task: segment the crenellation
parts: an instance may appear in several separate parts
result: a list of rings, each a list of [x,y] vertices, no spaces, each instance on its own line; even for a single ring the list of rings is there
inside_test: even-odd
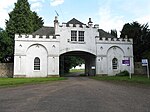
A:
[[[108,38],[108,41],[112,41],[111,38]]]
[[[66,23],[62,23],[62,27],[66,27]]]
[[[73,27],[73,24],[69,24],[69,27]]]
[[[110,43],[108,42],[113,43],[133,43],[133,40],[132,39],[124,38],[125,39],[121,38],[115,38],[101,37],[96,37],[96,42],[103,42],[104,43],[105,42]]]
[[[77,29],[78,27],[82,27],[81,26],[80,24],[76,24]]]
[[[85,23],[84,25],[82,25],[83,28],[87,28],[86,27]]]
[[[86,26],[88,25],[84,24],[80,25],[82,24],[72,24],[62,23],[62,25],[59,25],[59,27],[64,28],[69,27],[82,28],[91,28]],[[97,24],[95,27],[90,27],[93,28],[96,29],[94,28],[98,29],[98,28]]]
[[[20,34],[15,34],[15,40],[35,40],[39,39],[42,40],[40,39],[45,40],[58,40],[58,39],[60,35],[30,35],[26,34],[18,35]]]

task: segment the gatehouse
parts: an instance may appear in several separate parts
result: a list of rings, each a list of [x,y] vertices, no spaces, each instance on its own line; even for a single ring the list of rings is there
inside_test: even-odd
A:
[[[54,22],[54,27],[43,27],[31,34],[15,34],[15,42],[14,65],[14,77],[47,77],[60,76],[64,69],[63,66],[61,67],[60,65],[63,65],[63,58],[68,55],[72,56],[77,55],[85,60],[85,75],[106,75],[111,76],[124,70],[134,73],[133,54],[133,40],[126,38],[117,38],[99,28],[99,25],[97,24],[94,25],[90,17],[87,24],[83,23],[78,20],[74,18],[69,21],[65,23],[60,24],[56,16]],[[123,60],[129,60],[130,64],[128,66],[123,64]]]

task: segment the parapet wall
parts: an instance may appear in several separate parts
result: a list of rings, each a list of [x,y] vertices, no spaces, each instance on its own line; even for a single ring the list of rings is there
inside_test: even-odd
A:
[[[49,36],[43,35],[32,35],[24,34],[18,35],[20,34],[15,34],[15,40],[33,40],[46,41],[59,41],[59,36],[61,35],[47,35]]]
[[[72,24],[62,23],[63,24],[58,26],[64,28],[69,27],[82,28],[90,28],[90,27],[85,24],[79,25],[81,24],[74,24],[76,25]],[[92,28],[99,28],[99,25],[97,24],[95,24]]]
[[[96,39],[96,43],[129,43],[133,44],[133,39],[123,38],[113,38],[101,37],[97,36]]]

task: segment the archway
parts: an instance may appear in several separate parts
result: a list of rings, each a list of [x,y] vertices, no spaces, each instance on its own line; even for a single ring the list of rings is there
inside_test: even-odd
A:
[[[67,57],[72,56],[78,57],[84,60],[85,67],[83,75],[84,74],[86,76],[93,76],[97,73],[95,72],[96,70],[96,63],[95,59],[96,61],[96,56],[90,53],[82,51],[70,51],[72,52],[68,52],[61,54],[59,58],[60,58],[59,61],[60,59],[59,66],[60,64],[59,68],[60,74],[59,72],[60,76],[64,76],[65,72],[64,73],[65,69],[66,66],[64,66],[65,60]]]

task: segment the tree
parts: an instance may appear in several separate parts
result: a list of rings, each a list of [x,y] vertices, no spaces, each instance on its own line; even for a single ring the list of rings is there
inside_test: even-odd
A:
[[[28,34],[32,33],[43,26],[44,23],[41,17],[38,16],[36,12],[32,12],[30,9],[30,3],[29,5],[28,0],[18,0],[16,4],[15,2],[15,7],[9,14],[9,20],[6,20],[6,31],[8,34],[8,36],[12,39],[11,43],[12,42],[11,46],[10,46],[13,50],[14,49],[14,40],[15,34]],[[12,55],[13,57],[13,51],[12,49]]]
[[[17,32],[18,34],[25,33],[32,33],[33,31],[33,26],[32,11],[30,10],[30,6],[27,0],[18,0],[16,4],[15,2],[15,7],[12,12],[9,13],[9,15],[10,19],[7,21],[6,22],[6,30],[8,34],[10,37],[10,38],[14,39],[14,36]]]
[[[60,62],[61,60],[60,64],[60,68],[63,68],[63,71],[59,71],[62,72],[59,74],[68,73],[69,71],[72,67],[76,67],[77,66],[85,63],[83,59],[79,57],[75,56],[64,56],[63,59],[60,55]]]
[[[117,37],[117,30],[115,29],[113,30],[111,30],[111,35],[114,35],[112,36]]]
[[[33,15],[33,31],[35,31],[42,27],[44,23],[42,17],[39,17],[36,12],[33,12],[32,17]]]
[[[128,23],[124,25],[122,30],[121,33],[121,38],[125,38],[125,36],[126,34],[128,38],[132,38],[133,40],[133,48],[134,60],[137,61],[141,61],[142,56],[142,52],[143,54],[147,49],[148,48],[150,47],[150,33],[148,28],[148,24],[145,24],[141,25],[141,24],[137,22],[132,22],[134,23]]]
[[[11,57],[12,49],[14,48],[11,47],[12,45],[11,46],[12,42],[11,38],[9,38],[7,32],[5,31],[1,28],[0,29],[0,49],[1,47],[0,52],[0,62],[10,62],[11,60],[10,55]]]
[[[65,56],[64,61],[64,67],[65,65],[64,72],[67,73],[68,73],[71,68],[74,67],[75,67],[84,63],[85,63],[83,59],[79,57],[73,56]]]

